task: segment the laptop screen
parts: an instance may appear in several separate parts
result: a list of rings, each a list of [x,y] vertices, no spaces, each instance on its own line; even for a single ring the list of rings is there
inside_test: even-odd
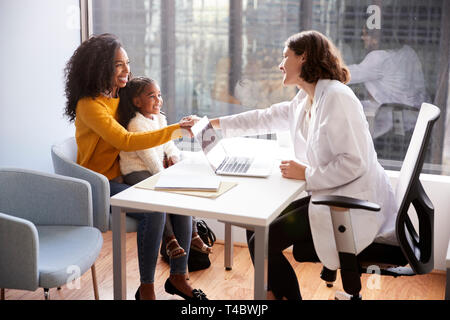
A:
[[[196,123],[191,129],[192,133],[200,145],[207,159],[212,166],[215,171],[226,157],[226,153],[224,149],[220,143],[220,138],[217,133],[214,129],[206,116],[205,116]]]

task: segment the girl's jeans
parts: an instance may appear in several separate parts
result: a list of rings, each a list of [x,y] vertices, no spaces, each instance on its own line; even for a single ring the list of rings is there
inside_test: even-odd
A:
[[[133,213],[127,213],[128,216],[138,220],[137,243],[140,278],[140,283],[154,283],[155,270],[165,223],[166,214],[162,212],[137,212]],[[186,274],[187,263],[192,233],[190,216],[184,216],[172,215],[172,219],[175,235],[181,247],[186,251],[187,255],[170,260],[170,274]],[[129,185],[110,181],[110,197],[130,187]]]

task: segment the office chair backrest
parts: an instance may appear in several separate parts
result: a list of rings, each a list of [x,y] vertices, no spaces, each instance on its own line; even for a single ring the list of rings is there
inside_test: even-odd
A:
[[[66,176],[73,177],[87,181],[91,184],[93,202],[94,220],[94,227],[98,228],[100,231],[105,232],[109,230],[110,192],[108,179],[105,176],[76,164],[77,152],[77,146],[75,138],[71,137],[58,144],[53,145],[51,149],[51,155],[55,173]]]
[[[439,117],[440,113],[440,109],[433,105],[424,102],[421,107],[414,131],[402,166],[395,192],[396,201],[399,208],[396,224],[396,235],[401,248],[411,267],[416,274],[422,274],[430,272],[434,266],[433,247],[434,209],[421,184],[419,178],[423,165],[426,148],[430,141],[432,127]],[[419,234],[417,234],[408,214],[408,209],[412,202],[417,214],[419,226]]]

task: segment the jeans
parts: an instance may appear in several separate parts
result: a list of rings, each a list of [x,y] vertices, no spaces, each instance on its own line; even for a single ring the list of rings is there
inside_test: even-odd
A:
[[[306,197],[293,202],[273,221],[269,227],[268,260],[268,290],[271,290],[277,299],[285,297],[290,300],[298,300],[302,299],[298,282],[295,272],[288,260],[283,254],[283,250],[293,245],[312,244],[312,238],[308,214],[308,208],[310,197]],[[247,230],[247,240],[253,264],[254,262],[254,232]]]
[[[195,219],[188,219],[191,217],[184,217],[178,216],[171,214],[166,214],[166,221],[163,235],[166,239],[171,236],[175,236],[180,245],[184,248],[184,245],[181,244],[181,242],[185,241],[185,234],[188,230],[186,224],[191,220],[192,226],[191,232],[198,232]],[[123,176],[123,178],[126,184],[133,185],[138,183],[152,176],[151,172],[143,170],[145,171],[135,171]],[[189,248],[191,243],[186,243],[187,247]],[[173,231],[176,227],[177,232]],[[179,236],[176,235],[179,234]]]
[[[171,236],[174,236],[178,239],[175,235],[174,228],[174,221],[172,220],[174,215],[172,214],[167,214],[166,219],[163,235],[166,239]],[[197,225],[197,221],[193,216],[191,225],[192,229],[191,228],[191,233],[198,232]]]
[[[166,219],[166,214],[161,212],[151,212],[147,213],[141,212],[127,212],[127,216],[131,217],[138,220],[137,242],[139,267],[141,283],[154,283],[154,277],[158,255]],[[170,274],[185,274],[187,270],[187,264],[192,233],[191,224],[191,217],[187,216],[171,215],[175,235],[180,245],[188,255],[170,260]],[[110,181],[110,195],[112,196],[130,187],[130,185]]]

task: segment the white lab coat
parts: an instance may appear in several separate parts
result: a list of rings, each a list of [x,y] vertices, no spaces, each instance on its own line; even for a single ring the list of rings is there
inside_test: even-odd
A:
[[[329,194],[355,197],[376,203],[381,206],[381,212],[373,212],[355,209],[350,210],[357,254],[374,242],[395,244],[395,221],[397,209],[393,191],[386,174],[378,162],[361,104],[350,88],[336,80],[318,80],[312,107],[312,113],[307,138],[302,132],[306,115],[305,108],[308,97],[301,89],[292,101],[279,103],[265,109],[251,111],[221,118],[220,123],[224,136],[263,134],[286,130],[290,131],[296,158],[307,165],[306,173],[306,189],[312,196]],[[327,268],[334,270],[340,267],[333,231],[329,207],[309,204],[309,216],[313,241],[318,257]]]

